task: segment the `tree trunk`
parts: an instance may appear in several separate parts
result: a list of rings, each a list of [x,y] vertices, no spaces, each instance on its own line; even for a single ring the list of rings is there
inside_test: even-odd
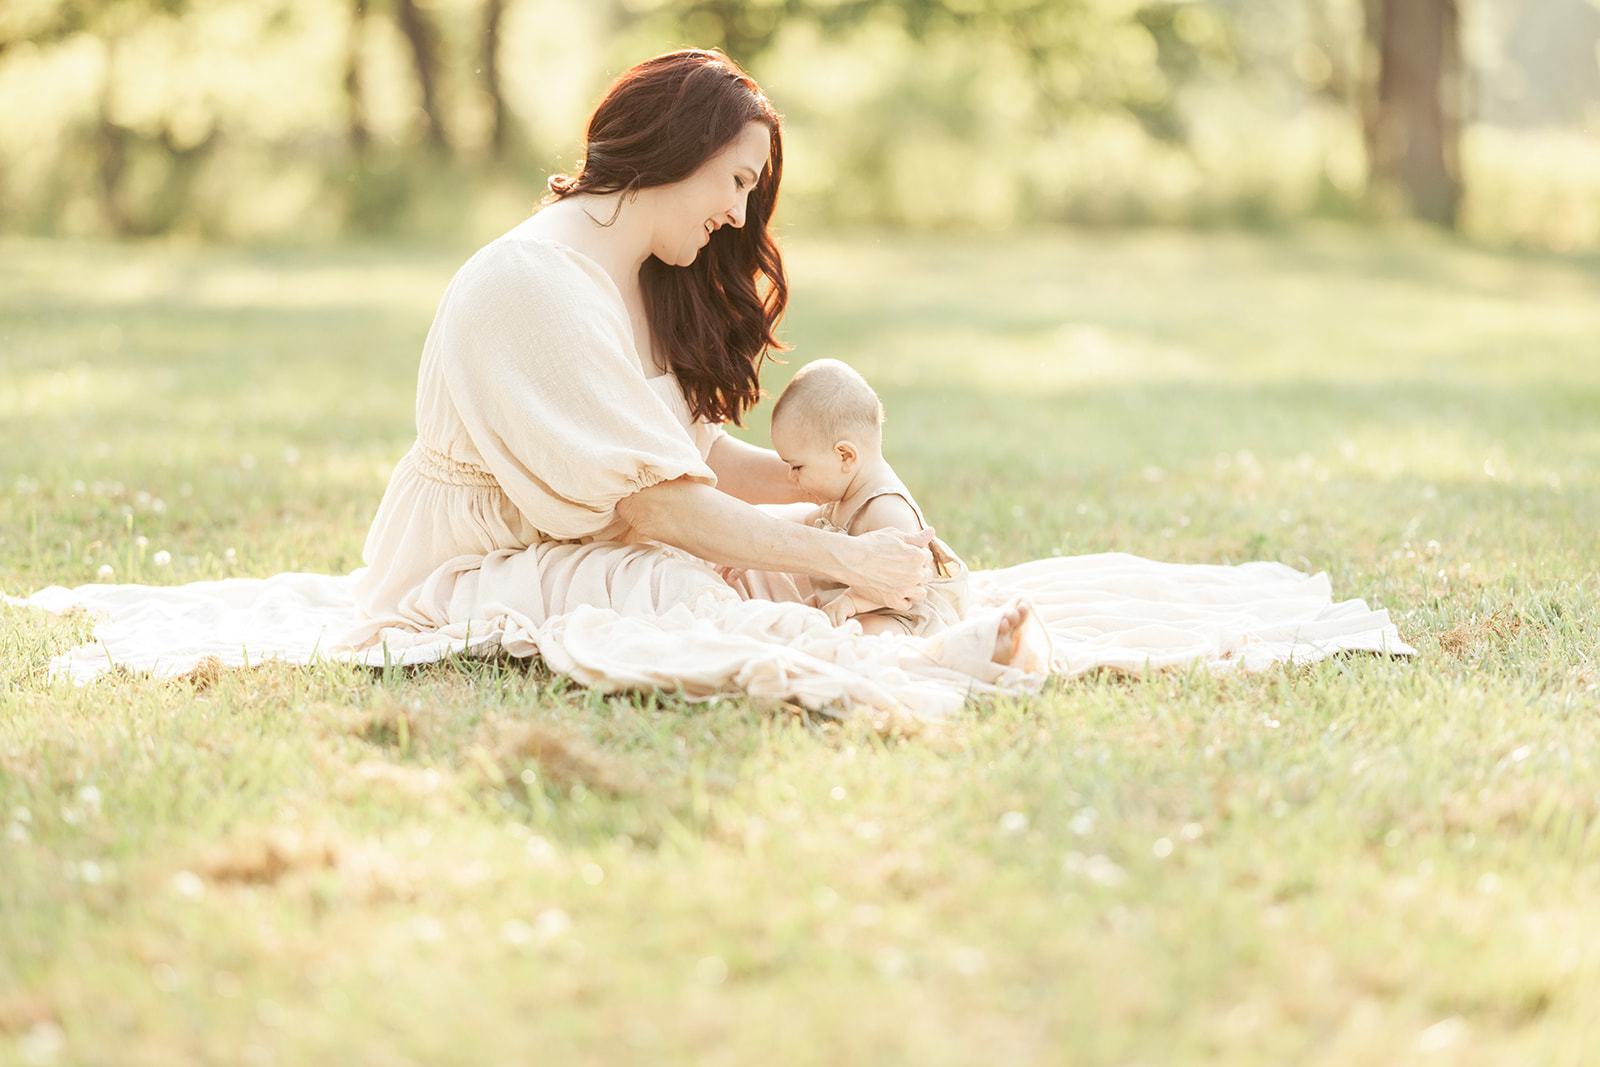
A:
[[[136,227],[130,227],[130,231],[145,235],[169,232],[185,220],[204,224],[195,207],[194,186],[203,167],[219,139],[218,129],[214,124],[203,140],[185,147],[174,139],[170,128],[164,128],[154,142],[165,159],[166,165],[161,184],[147,199]]]
[[[1461,70],[1457,0],[1368,0],[1368,33],[1380,60],[1376,99],[1367,116],[1366,139],[1374,180],[1399,188],[1406,198],[1411,214],[1446,227],[1455,226],[1462,190],[1458,161],[1460,122]]]
[[[351,0],[350,23],[346,45],[344,83],[348,142],[358,158],[364,155],[370,143],[370,132],[366,119],[363,97],[361,70],[362,41],[366,12],[366,0]]]
[[[396,22],[410,45],[426,124],[426,140],[430,147],[441,152],[447,150],[448,145],[439,110],[436,87],[437,47],[435,31],[414,0],[393,0]]]
[[[105,42],[106,56],[104,77],[98,107],[94,143],[98,166],[98,190],[104,218],[111,231],[121,237],[130,231],[130,220],[123,204],[122,180],[126,165],[128,131],[113,120],[110,105],[119,42],[114,38]]]
[[[491,108],[489,138],[490,155],[496,162],[503,161],[507,153],[510,137],[509,118],[499,77],[498,56],[501,25],[505,9],[505,0],[486,0],[481,48],[480,67],[482,74],[482,85],[489,98]]]

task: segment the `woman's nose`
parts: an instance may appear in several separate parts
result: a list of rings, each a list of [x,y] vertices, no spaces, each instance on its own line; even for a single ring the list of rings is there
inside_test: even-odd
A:
[[[746,215],[746,201],[742,198],[729,210],[728,215],[729,224],[737,228],[742,228],[744,224]]]

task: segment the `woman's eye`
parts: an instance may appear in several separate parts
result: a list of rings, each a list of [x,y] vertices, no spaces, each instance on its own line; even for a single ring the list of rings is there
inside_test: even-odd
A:
[[[735,177],[735,184],[736,190],[743,190],[745,187],[745,181],[739,177]]]

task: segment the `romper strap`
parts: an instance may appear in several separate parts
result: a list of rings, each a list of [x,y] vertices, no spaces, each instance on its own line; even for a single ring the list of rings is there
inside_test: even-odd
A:
[[[920,525],[926,527],[927,523],[916,504],[904,490],[898,487],[884,487],[871,491],[850,514],[841,520],[836,515],[833,520],[834,525],[844,530],[848,531],[855,518],[874,500],[884,496],[898,496],[910,506]]]
[[[852,522],[871,501],[883,496],[898,496],[910,506],[920,525],[926,527],[926,520],[916,504],[902,488],[886,487],[872,491],[843,522],[834,522],[835,526],[847,532]],[[936,578],[954,578],[966,566],[936,537],[929,547],[934,559]]]

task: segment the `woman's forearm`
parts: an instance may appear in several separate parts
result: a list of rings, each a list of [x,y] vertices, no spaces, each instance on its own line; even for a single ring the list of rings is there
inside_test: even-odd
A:
[[[789,475],[789,468],[775,452],[748,443],[732,436],[722,436],[712,446],[707,462],[718,478],[717,489],[749,504],[783,504],[800,502],[806,499]]]
[[[745,569],[817,575],[858,588],[897,610],[926,594],[922,587],[931,558],[926,549],[926,538],[888,531],[853,538],[778,518],[705,484],[680,478],[644,489],[617,503],[617,512],[643,538],[677,547],[711,563]]]
[[[619,501],[617,513],[646,539],[677,547],[711,563],[748,569],[816,574],[839,580],[839,572],[847,568],[838,549],[847,548],[846,538],[775,517],[714,488],[684,478],[658,484]]]

